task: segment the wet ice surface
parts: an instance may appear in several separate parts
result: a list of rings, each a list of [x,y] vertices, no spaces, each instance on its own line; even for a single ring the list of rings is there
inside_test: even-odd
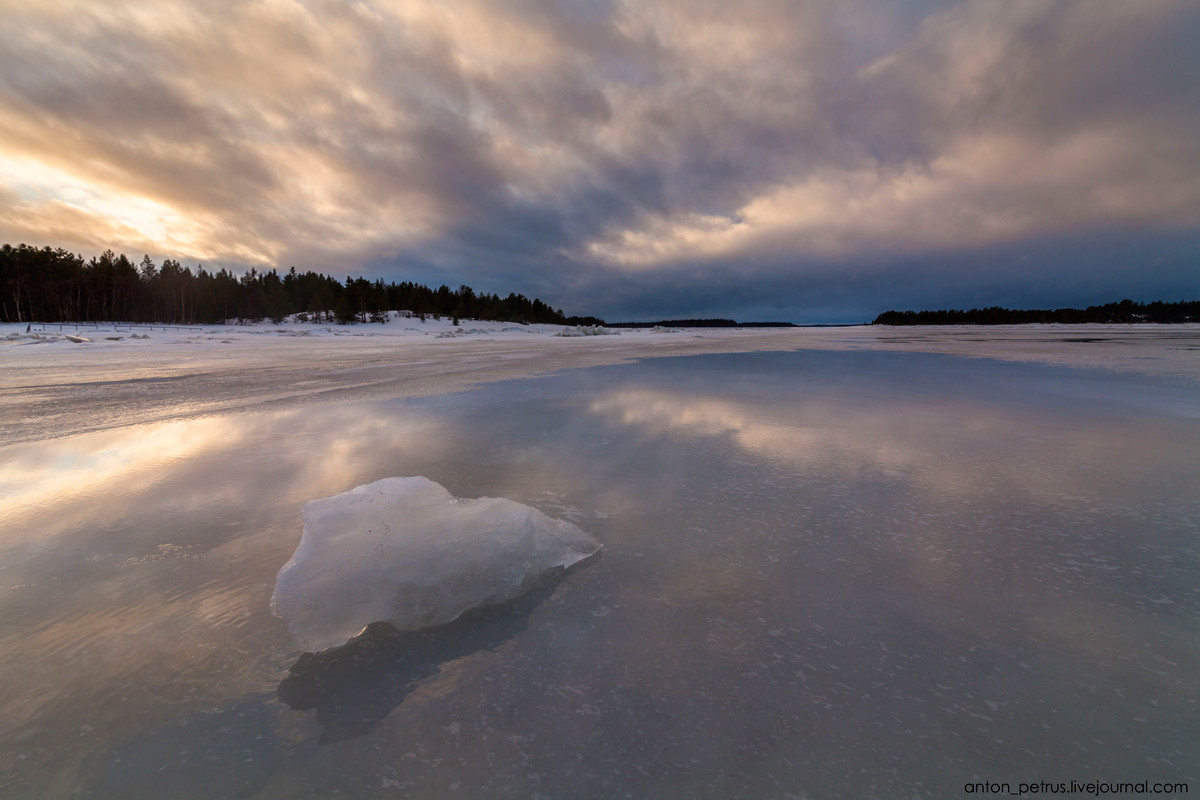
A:
[[[0,795],[19,797],[449,797],[955,797],[966,780],[1200,780],[1200,394],[1195,386],[1145,376],[916,354],[807,351],[668,359],[586,370],[424,400],[332,405],[141,426],[0,450],[0,703]],[[505,497],[578,524],[605,545],[604,557],[559,584],[439,628],[406,634],[376,629],[342,649],[304,658],[268,605],[276,572],[297,547],[302,503],[391,475],[426,475],[460,497]]]
[[[24,325],[0,324],[0,440],[11,445],[126,426],[245,411],[275,411],[314,404],[440,395],[499,380],[523,378],[571,368],[627,363],[638,358],[760,351],[822,350],[933,353],[1129,372],[1200,385],[1200,325],[1071,325],[793,328],[733,329],[625,329],[617,336],[558,336],[569,329],[553,325],[507,326],[471,321],[461,330],[447,320],[431,320],[427,323],[337,326],[298,323],[221,326],[155,326],[145,339],[133,339],[127,328],[86,332],[94,341],[74,345],[53,328],[47,333],[24,333]]]

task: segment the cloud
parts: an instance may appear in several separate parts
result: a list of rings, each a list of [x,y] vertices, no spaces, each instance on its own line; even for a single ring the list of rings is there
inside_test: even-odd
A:
[[[683,203],[639,218],[633,226],[609,229],[583,247],[588,256],[636,269],[674,262],[753,257],[763,252],[831,255],[880,250],[935,250],[970,247],[1101,225],[1156,224],[1195,226],[1200,222],[1200,190],[1179,164],[1200,164],[1196,119],[1187,119],[1162,96],[1157,105],[1145,95],[1111,88],[1144,84],[1135,70],[1162,71],[1131,62],[1146,55],[1121,38],[1147,39],[1170,22],[1177,3],[1151,4],[1138,10],[1041,2],[1007,4],[970,3],[928,18],[910,44],[859,69],[845,89],[861,99],[840,110],[850,118],[847,141],[810,167],[801,155],[795,175],[754,183],[754,193],[716,211]],[[878,83],[884,86],[879,123],[895,127],[877,143],[869,120]],[[886,106],[898,100],[920,110],[911,120]]]
[[[1176,164],[1200,157],[1170,131],[1154,130],[1143,124],[1129,124],[1046,142],[990,133],[956,142],[929,162],[888,168],[875,162],[856,168],[820,171],[799,182],[767,191],[727,216],[696,212],[648,217],[637,229],[620,231],[585,246],[598,259],[632,267],[656,266],[664,262],[750,256],[767,251],[830,255],[873,250],[904,251],[968,247],[1102,224],[1158,223],[1193,226],[1200,221],[1200,186],[1178,175]]]
[[[724,4],[693,0],[647,4],[601,0],[466,1],[449,6],[413,0],[116,1],[49,0],[35,5],[0,2],[9,33],[0,44],[0,159],[25,168],[4,172],[0,187],[20,199],[0,216],[0,238],[94,249],[99,244],[229,265],[373,270],[394,277],[459,280],[497,290],[544,289],[552,302],[615,276],[647,288],[673,269],[725,282],[742,273],[783,270],[796,279],[825,263],[857,264],[924,253],[966,252],[1012,242],[1110,227],[1194,230],[1200,223],[1194,173],[1200,161],[1200,91],[1195,84],[1200,11],[1183,0],[1121,4],[1043,0],[879,3],[866,0]]]

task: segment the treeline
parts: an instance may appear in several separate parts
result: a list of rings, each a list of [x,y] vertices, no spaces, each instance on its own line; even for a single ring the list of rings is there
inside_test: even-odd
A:
[[[1122,301],[1080,309],[1068,308],[1050,310],[1044,309],[1010,309],[998,307],[964,310],[908,311],[887,311],[878,315],[872,323],[876,325],[987,325],[1045,323],[1075,324],[1088,323],[1178,323],[1200,321],[1200,301],[1136,303],[1127,299]]]
[[[436,289],[412,282],[390,282],[347,277],[344,282],[311,271],[299,272],[293,267],[282,275],[273,269],[263,272],[252,269],[240,277],[223,268],[213,273],[198,265],[194,270],[170,258],[157,265],[147,255],[137,264],[111,250],[89,260],[60,248],[4,245],[0,248],[0,322],[114,321],[207,324],[237,319],[282,321],[286,315],[308,313],[314,320],[349,322],[385,321],[387,309],[409,310],[416,314],[530,323],[604,324],[594,317],[569,317],[536,298],[530,299],[521,294],[477,294],[465,284],[454,291],[444,285]]]

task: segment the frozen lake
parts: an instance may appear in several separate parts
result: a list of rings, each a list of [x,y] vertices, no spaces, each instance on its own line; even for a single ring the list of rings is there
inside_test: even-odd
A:
[[[490,383],[475,391],[402,399],[373,397],[150,422],[0,447],[0,796],[37,798],[544,797],[959,797],[966,781],[1185,781],[1200,789],[1200,385],[1167,372],[1110,371],[858,346],[848,336],[838,348],[680,356]],[[305,659],[268,606],[276,574],[299,542],[301,504],[385,477],[424,475],[460,497],[506,497],[574,523],[604,544],[603,555],[547,589],[424,635],[378,633],[342,651]]]

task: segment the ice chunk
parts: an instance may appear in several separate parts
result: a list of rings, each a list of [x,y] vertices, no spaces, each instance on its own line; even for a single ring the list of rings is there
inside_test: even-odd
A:
[[[423,477],[387,478],[332,497],[310,501],[301,510],[305,530],[294,556],[279,572],[271,602],[272,612],[284,619],[299,646],[313,652],[344,644],[371,622],[385,621],[404,631],[453,620],[468,610],[503,602],[534,588],[540,581],[598,552],[601,545],[578,527],[511,500],[494,498],[456,499],[444,487]]]
[[[575,337],[590,336],[613,335],[620,335],[619,331],[607,329],[601,326],[576,326],[565,328],[554,335],[560,337]]]

